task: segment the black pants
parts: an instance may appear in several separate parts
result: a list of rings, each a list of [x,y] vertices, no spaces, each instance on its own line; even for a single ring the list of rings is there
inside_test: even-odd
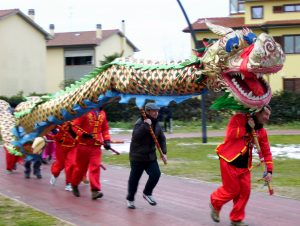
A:
[[[132,161],[130,162],[131,168],[130,174],[128,182],[128,191],[127,200],[132,201],[134,201],[134,197],[137,191],[139,181],[142,176],[144,169],[149,176],[144,189],[143,192],[146,195],[152,195],[153,190],[157,184],[159,180],[161,174],[159,166],[157,161],[155,159],[154,161],[144,162],[136,161]]]
[[[25,160],[24,166],[25,168],[25,172],[24,170],[25,175],[30,175],[31,171],[31,165],[33,162],[33,174],[37,176],[40,175],[41,175],[41,168],[40,170],[41,164],[41,160],[39,159],[33,159],[29,160]]]

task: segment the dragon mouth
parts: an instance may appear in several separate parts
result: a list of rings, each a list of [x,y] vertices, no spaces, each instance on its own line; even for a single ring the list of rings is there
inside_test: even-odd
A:
[[[266,104],[268,104],[272,96],[270,87],[267,83],[263,78],[263,74],[259,73],[256,74],[251,72],[248,72],[246,77],[241,71],[237,71],[233,72],[228,72],[223,74],[223,77],[227,84],[227,88],[235,98],[239,102],[244,105],[250,108],[259,108]]]

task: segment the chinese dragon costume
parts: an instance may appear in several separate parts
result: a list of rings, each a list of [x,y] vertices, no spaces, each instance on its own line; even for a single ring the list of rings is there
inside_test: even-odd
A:
[[[207,21],[205,22],[211,31],[219,35],[220,39],[213,43],[208,44],[197,52],[196,56],[186,61],[164,63],[121,58],[96,69],[72,85],[56,93],[41,97],[31,97],[26,101],[19,104],[15,109],[14,113],[11,113],[9,104],[0,99],[0,124],[4,145],[10,152],[16,155],[21,154],[24,144],[39,136],[43,135],[56,125],[76,118],[93,109],[112,101],[118,101],[122,103],[128,102],[130,98],[135,98],[138,107],[142,107],[146,99],[155,100],[158,105],[167,105],[171,101],[180,102],[189,98],[205,93],[208,89],[216,92],[225,90],[225,95],[220,99],[217,108],[228,105],[234,101],[240,107],[246,109],[259,109],[269,102],[272,95],[271,90],[263,76],[275,73],[282,69],[285,57],[281,48],[270,35],[263,33],[257,36],[247,28],[237,30],[213,24]]]

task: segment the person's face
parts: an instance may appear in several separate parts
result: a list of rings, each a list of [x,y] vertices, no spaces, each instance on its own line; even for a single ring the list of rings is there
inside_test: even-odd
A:
[[[258,123],[262,124],[266,124],[269,120],[270,114],[271,116],[271,112],[268,108],[264,108],[264,110],[256,114],[256,116]]]
[[[158,112],[160,111],[156,110],[149,110],[148,113],[151,117],[156,119],[158,116]]]

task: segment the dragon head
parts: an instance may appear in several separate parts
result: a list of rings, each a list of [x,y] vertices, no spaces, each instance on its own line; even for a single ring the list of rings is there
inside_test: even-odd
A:
[[[224,90],[230,92],[231,94],[239,103],[248,108],[252,108],[257,109],[269,103],[272,95],[270,87],[264,77],[264,75],[275,73],[282,69],[285,60],[285,56],[279,44],[275,42],[271,36],[265,33],[260,34],[258,37],[250,30],[246,28],[235,31],[230,28],[228,28],[206,22],[208,27],[215,33],[222,36],[220,39],[208,47],[205,53],[201,59],[204,67],[208,73],[211,87],[216,90]]]

